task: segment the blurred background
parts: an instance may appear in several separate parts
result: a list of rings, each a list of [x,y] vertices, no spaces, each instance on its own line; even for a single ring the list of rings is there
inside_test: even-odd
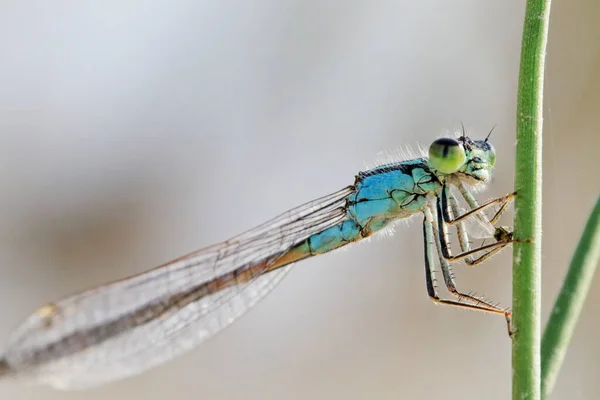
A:
[[[377,153],[419,143],[424,147],[439,136],[459,128],[462,120],[471,136],[482,137],[496,124],[492,140],[499,154],[493,183],[481,200],[512,192],[516,90],[524,1],[319,1],[315,0],[48,2],[5,0],[0,3],[0,350],[13,328],[41,304],[90,286],[138,272],[244,231],[288,209],[352,183],[356,172],[377,158]],[[502,318],[434,306],[426,296],[420,222],[399,226],[397,234],[298,264],[283,282],[250,313],[202,347],[148,373],[86,392],[63,392],[1,380],[1,399],[206,399],[395,399],[399,398],[504,399],[510,397],[510,344]],[[545,90],[543,304],[545,321],[589,211],[599,192],[600,46],[599,3],[591,0],[553,3]],[[555,398],[597,399],[600,358],[597,277],[557,384]],[[459,287],[510,305],[511,251],[506,251],[478,268],[455,267]]]

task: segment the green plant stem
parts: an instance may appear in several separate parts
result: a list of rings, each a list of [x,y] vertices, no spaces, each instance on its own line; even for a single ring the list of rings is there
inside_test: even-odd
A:
[[[540,369],[541,249],[541,173],[543,83],[545,56],[550,8],[550,0],[527,0],[525,14],[519,76],[517,111],[515,188],[517,192],[515,203],[515,225],[514,236],[518,242],[514,244],[513,257],[513,344],[512,350],[513,382],[513,399],[539,400],[541,396]]]
[[[550,394],[553,388],[568,346],[574,331],[576,323],[590,287],[595,270],[600,260],[600,197],[599,197],[585,227],[581,238],[572,259],[568,272],[556,301],[542,339],[541,365],[542,375],[542,393],[545,397]]]

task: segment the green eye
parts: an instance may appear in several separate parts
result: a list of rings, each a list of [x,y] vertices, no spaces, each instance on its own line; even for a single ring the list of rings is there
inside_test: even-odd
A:
[[[466,157],[464,149],[462,145],[458,140],[451,138],[441,138],[434,141],[429,148],[429,158],[432,165],[435,169],[445,174],[450,174],[455,172],[466,162]]]

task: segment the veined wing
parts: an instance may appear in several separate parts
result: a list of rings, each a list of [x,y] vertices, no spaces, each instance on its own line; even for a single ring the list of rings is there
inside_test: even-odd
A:
[[[486,239],[493,238],[496,228],[492,224],[479,214],[465,220],[466,229],[469,235],[475,239]]]
[[[269,268],[294,245],[313,235],[339,223],[346,218],[345,201],[354,190],[351,186],[286,212],[271,220],[234,238],[187,255],[144,273],[88,290],[40,308],[15,330],[8,343],[8,348],[0,362],[0,372],[51,385],[61,389],[82,389],[136,374],[166,361],[191,349],[221,330],[255,304],[277,284],[289,269],[289,265],[269,272]]]

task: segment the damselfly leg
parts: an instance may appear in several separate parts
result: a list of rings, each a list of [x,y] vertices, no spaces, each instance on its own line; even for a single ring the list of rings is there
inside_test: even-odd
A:
[[[498,198],[479,206],[473,198],[473,202],[468,200],[469,192],[465,190],[463,196],[469,205],[474,207],[463,215],[458,215],[459,211],[458,202],[445,185],[435,205],[431,204],[424,210],[424,228],[426,280],[428,293],[431,299],[438,303],[502,315],[506,318],[509,334],[512,336],[510,311],[486,300],[467,293],[462,292],[457,289],[450,263],[464,259],[468,265],[476,265],[495,254],[513,241],[511,233],[502,228],[494,228],[490,236],[496,238],[496,242],[471,249],[467,230],[464,224],[467,219],[472,217],[480,219],[484,223],[493,226],[492,221],[497,222],[514,196],[513,194]],[[450,293],[458,299],[457,301],[440,299],[435,284],[433,265],[433,245],[436,249],[445,285]],[[452,226],[456,226],[461,252],[456,255],[452,255],[448,239],[448,229]],[[499,206],[498,210],[489,221],[485,213],[491,206]],[[475,259],[473,256],[480,253],[484,253]]]
[[[481,263],[501,250],[512,241],[512,233],[501,227],[494,226],[505,211],[514,198],[517,193],[511,193],[505,196],[493,199],[480,206],[468,190],[463,185],[459,185],[459,189],[464,198],[472,209],[460,215],[460,210],[457,200],[447,186],[443,188],[437,207],[441,214],[445,225],[450,226],[455,225],[462,253],[458,255],[452,256],[447,246],[442,240],[442,250],[448,249],[444,253],[445,258],[449,261],[455,261],[463,259],[467,265],[475,266]],[[475,216],[484,226],[489,226],[489,237],[495,239],[497,242],[486,246],[481,246],[477,249],[471,251],[467,230],[464,223],[467,219]],[[492,218],[488,220],[485,211],[494,206],[499,207]],[[481,256],[475,258],[471,257],[474,253],[478,253],[487,249]],[[444,233],[440,231],[440,236]]]

